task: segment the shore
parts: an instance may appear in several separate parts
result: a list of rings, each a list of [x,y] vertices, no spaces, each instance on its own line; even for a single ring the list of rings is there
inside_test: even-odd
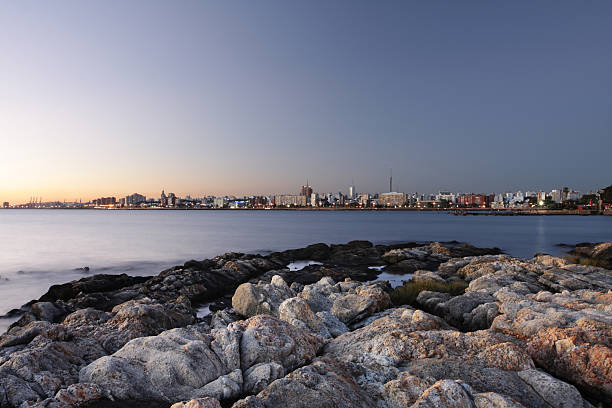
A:
[[[374,245],[364,240],[341,245],[320,244],[266,255],[230,253],[169,268],[156,276],[96,275],[52,287],[41,297],[10,313],[21,318],[0,339],[0,407],[114,407],[129,406],[247,408],[324,406],[385,407],[580,407],[607,406],[612,403],[612,350],[610,346],[612,307],[612,244],[582,244],[569,248],[571,259],[542,255],[520,259],[503,254],[499,248],[478,248],[457,242]],[[395,276],[407,282],[395,288],[381,277]]]
[[[316,212],[321,211],[375,211],[392,212],[396,211],[421,212],[448,213],[456,215],[480,215],[503,216],[536,216],[557,215],[592,216],[601,215],[608,216],[612,215],[612,211],[608,210],[604,211],[592,210],[562,210],[533,208],[527,209],[502,209],[480,208],[446,208],[442,209],[432,208],[357,208],[345,207],[341,208],[331,207],[307,207],[285,208],[176,208],[162,207],[140,208],[101,208],[97,207],[77,208],[60,208],[50,207],[48,208],[0,208],[0,210],[93,210],[106,211],[110,210],[117,211],[312,211]]]

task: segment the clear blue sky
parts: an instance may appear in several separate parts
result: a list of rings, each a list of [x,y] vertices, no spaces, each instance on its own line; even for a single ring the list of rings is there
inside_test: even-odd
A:
[[[461,1],[26,1],[4,2],[0,10],[0,124],[2,151],[0,163],[0,196],[19,201],[35,194],[51,200],[137,192],[157,195],[162,188],[181,194],[293,193],[308,177],[317,192],[346,190],[353,177],[358,191],[385,191],[392,166],[396,190],[428,192],[443,189],[480,192],[571,186],[583,190],[612,184],[612,2],[542,1]]]

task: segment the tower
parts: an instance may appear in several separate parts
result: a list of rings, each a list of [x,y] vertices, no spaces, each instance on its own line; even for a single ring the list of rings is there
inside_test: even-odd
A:
[[[393,192],[392,183],[392,169],[390,169],[389,187],[389,192]]]

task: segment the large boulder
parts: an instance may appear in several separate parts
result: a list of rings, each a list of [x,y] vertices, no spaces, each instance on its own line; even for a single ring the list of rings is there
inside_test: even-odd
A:
[[[248,391],[261,388],[285,373],[307,363],[315,357],[322,344],[322,340],[270,315],[259,315],[250,319],[230,324],[227,328],[209,331],[207,325],[190,326],[166,331],[157,336],[137,338],[129,342],[113,355],[100,358],[81,370],[79,377],[80,381],[97,384],[118,400],[172,401],[209,397],[225,400],[237,397],[242,394],[246,377]]]
[[[283,378],[273,382],[256,396],[248,401],[240,401],[234,404],[234,408],[258,407],[273,408],[306,408],[315,406],[320,408],[353,407],[372,408],[376,406],[375,401],[355,383],[350,367],[337,360],[326,358],[318,358],[309,365],[295,370]]]
[[[269,314],[278,316],[278,308],[282,302],[296,295],[294,291],[290,288],[280,276],[273,276],[271,283],[259,283],[255,285],[250,283],[245,283],[239,286],[232,297],[232,305],[236,312],[246,317],[250,317],[260,314]]]

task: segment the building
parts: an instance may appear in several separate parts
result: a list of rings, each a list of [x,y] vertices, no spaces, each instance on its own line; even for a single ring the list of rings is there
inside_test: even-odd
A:
[[[224,197],[215,197],[213,201],[213,207],[216,208],[225,208],[227,205],[227,199]]]
[[[137,193],[134,193],[134,194],[126,196],[125,199],[125,205],[128,206],[136,206],[142,203],[146,202],[146,197]]]
[[[542,191],[541,191],[537,193],[537,201],[539,205],[543,205],[545,203],[546,199],[546,192]]]
[[[175,207],[177,204],[177,198],[175,194],[173,193],[169,193],[167,199],[167,204],[168,206]]]
[[[482,207],[480,208],[488,207],[493,200],[494,202],[494,194],[493,197],[482,194],[460,194],[457,199],[457,204],[461,206],[470,208],[473,207]]]
[[[446,201],[450,203],[455,203],[456,196],[450,192],[446,191],[440,191],[435,197],[435,201]]]
[[[370,204],[370,195],[366,193],[362,194],[360,194],[358,198],[359,204],[363,207],[368,207]]]
[[[563,201],[563,197],[562,192],[561,190],[553,189],[550,194],[552,201],[556,203],[560,203]]]
[[[351,200],[355,199],[356,196],[355,187],[356,186],[352,185],[349,188],[349,192],[348,196]]]
[[[312,207],[316,207],[319,206],[319,198],[318,194],[314,193],[312,193],[310,197],[310,204]]]
[[[274,205],[277,207],[305,207],[307,204],[307,196],[303,195],[275,195],[274,198]]]
[[[163,207],[167,207],[168,205],[168,198],[165,193],[163,189],[161,194],[160,201],[160,206]]]
[[[4,202],[3,204],[3,208],[8,208],[10,207],[9,202]]]
[[[378,200],[378,204],[387,207],[400,207],[406,205],[407,197],[406,193],[390,192],[388,193],[383,193],[379,194]]]
[[[117,204],[117,202],[116,197],[101,197],[101,198],[93,200],[92,203],[96,206],[113,206]]]
[[[303,196],[310,198],[313,192],[313,190],[311,186],[307,184],[301,187],[301,191],[300,195]]]

